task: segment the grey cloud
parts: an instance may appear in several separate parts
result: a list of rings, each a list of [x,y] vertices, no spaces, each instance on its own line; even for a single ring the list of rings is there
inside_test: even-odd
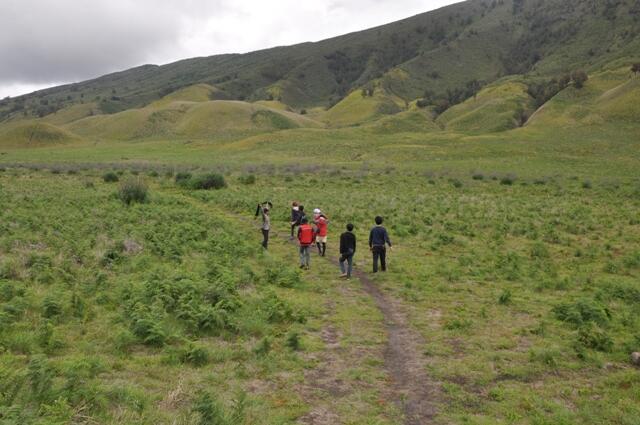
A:
[[[436,8],[457,0],[317,0],[308,2],[297,0],[234,0],[0,0],[0,93],[19,94],[9,87],[26,87],[41,84],[78,81],[147,63],[164,63],[189,57],[221,53],[242,52],[280,45],[317,40],[386,23],[391,21]]]
[[[0,83],[34,83],[82,79],[146,62],[162,56],[164,51],[179,49],[177,41],[185,25],[222,7],[217,2],[205,1],[167,2],[147,0],[137,1],[112,1],[60,0],[53,1],[21,0],[4,0],[0,5]],[[183,10],[192,13],[185,16]]]

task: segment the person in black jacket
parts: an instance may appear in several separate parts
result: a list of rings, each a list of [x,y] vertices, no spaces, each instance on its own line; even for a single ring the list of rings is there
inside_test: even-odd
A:
[[[292,206],[291,223],[291,237],[293,238],[294,231],[296,226],[300,226],[303,218],[306,218],[306,215],[304,211],[304,207],[303,205],[299,205],[295,202],[293,208]],[[293,209],[296,208],[295,210]]]
[[[354,226],[350,222],[346,227],[347,231],[341,234],[340,239],[340,253],[341,255],[339,261],[341,272],[341,277],[344,278],[350,279],[351,277],[353,265],[353,259],[356,249],[356,236],[352,233]],[[345,271],[345,260],[349,264]]]
[[[299,225],[299,219],[301,214],[298,202],[294,201],[292,204],[291,213],[291,219],[290,223],[291,225],[291,229],[290,240],[294,240],[294,231],[296,226]]]
[[[380,261],[382,272],[386,271],[386,246],[387,244],[391,250],[392,245],[386,229],[382,226],[383,220],[382,216],[377,216],[375,219],[376,226],[371,229],[369,239],[369,243],[370,249],[373,255],[373,273],[378,273],[378,258]]]

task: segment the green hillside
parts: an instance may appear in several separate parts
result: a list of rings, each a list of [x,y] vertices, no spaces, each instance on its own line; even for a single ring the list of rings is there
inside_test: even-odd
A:
[[[261,105],[237,101],[208,100],[200,102],[194,101],[175,100],[168,98],[139,109],[133,109],[110,115],[99,115],[89,117],[72,122],[66,127],[72,132],[88,139],[121,140],[155,139],[162,138],[186,138],[209,139],[246,136],[258,132],[265,132],[303,127],[318,127],[319,124],[310,119],[291,112],[272,109]],[[184,97],[197,98],[200,93],[183,91]]]
[[[0,104],[0,119],[16,116],[44,116],[74,104],[97,102],[97,113],[111,113],[145,105],[187,87],[205,88],[196,98],[246,100],[279,100],[295,109],[334,105],[351,92],[375,81],[382,81],[389,92],[408,102],[423,96],[426,90],[449,98],[472,81],[488,84],[506,75],[525,74],[553,77],[580,67],[591,72],[612,61],[636,55],[640,48],[638,25],[640,7],[635,0],[596,2],[577,0],[470,0],[383,26],[318,42],[270,49],[244,54],[232,54],[190,59],[162,66],[146,65],[92,80],[45,90],[13,99],[5,99]]]
[[[438,123],[448,130],[478,133],[488,133],[508,130],[519,127],[526,119],[527,113],[533,109],[533,100],[527,92],[527,86],[521,82],[511,81],[506,81],[493,84],[482,90],[475,96],[458,105],[452,107],[439,116]]]
[[[64,129],[48,123],[28,121],[29,122],[19,122],[10,124],[0,128],[0,147],[5,148],[23,148],[46,147],[70,144],[81,140],[78,136]]]

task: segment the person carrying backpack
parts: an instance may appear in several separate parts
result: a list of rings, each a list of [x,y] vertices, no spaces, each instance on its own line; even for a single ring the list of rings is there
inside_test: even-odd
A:
[[[312,226],[308,222],[307,217],[302,217],[300,227],[299,225],[297,236],[299,244],[300,264],[300,268],[309,269],[310,267],[310,248],[313,244],[315,236],[315,232]]]
[[[350,279],[351,277],[353,265],[353,259],[356,249],[356,236],[352,232],[354,228],[353,224],[349,223],[346,227],[347,231],[341,234],[340,239],[340,255],[339,262],[342,275],[339,277]],[[349,264],[345,271],[345,260]]]
[[[371,229],[369,239],[369,243],[370,249],[373,255],[373,273],[378,273],[378,258],[380,261],[382,272],[386,271],[386,246],[387,244],[391,250],[392,246],[386,229],[382,226],[383,220],[382,216],[376,216],[375,219],[376,226]]]
[[[318,251],[319,255],[324,257],[326,252],[326,248],[328,228],[328,220],[326,216],[322,213],[320,209],[314,209],[314,223],[316,227],[317,231],[316,240],[316,244]]]

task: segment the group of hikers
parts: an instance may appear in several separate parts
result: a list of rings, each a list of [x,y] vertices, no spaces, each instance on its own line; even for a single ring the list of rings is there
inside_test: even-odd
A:
[[[310,266],[310,251],[315,243],[319,255],[324,257],[326,253],[328,228],[329,221],[327,216],[318,208],[314,209],[311,221],[306,215],[304,206],[294,201],[291,208],[290,233],[290,240],[297,239],[299,247],[300,268],[308,270]],[[370,230],[369,239],[369,247],[373,257],[373,273],[378,273],[378,262],[382,272],[386,271],[386,250],[387,246],[391,249],[392,245],[386,229],[382,225],[384,219],[380,216],[375,216],[375,226]],[[350,279],[352,274],[354,257],[356,250],[356,237],[354,233],[354,227],[353,223],[347,223],[345,232],[340,235],[340,253],[339,262],[342,278]],[[272,203],[268,201],[257,205],[255,217],[262,216],[262,224],[261,229],[263,236],[262,247],[268,249],[269,235],[271,228],[271,218],[270,213],[273,207]]]

